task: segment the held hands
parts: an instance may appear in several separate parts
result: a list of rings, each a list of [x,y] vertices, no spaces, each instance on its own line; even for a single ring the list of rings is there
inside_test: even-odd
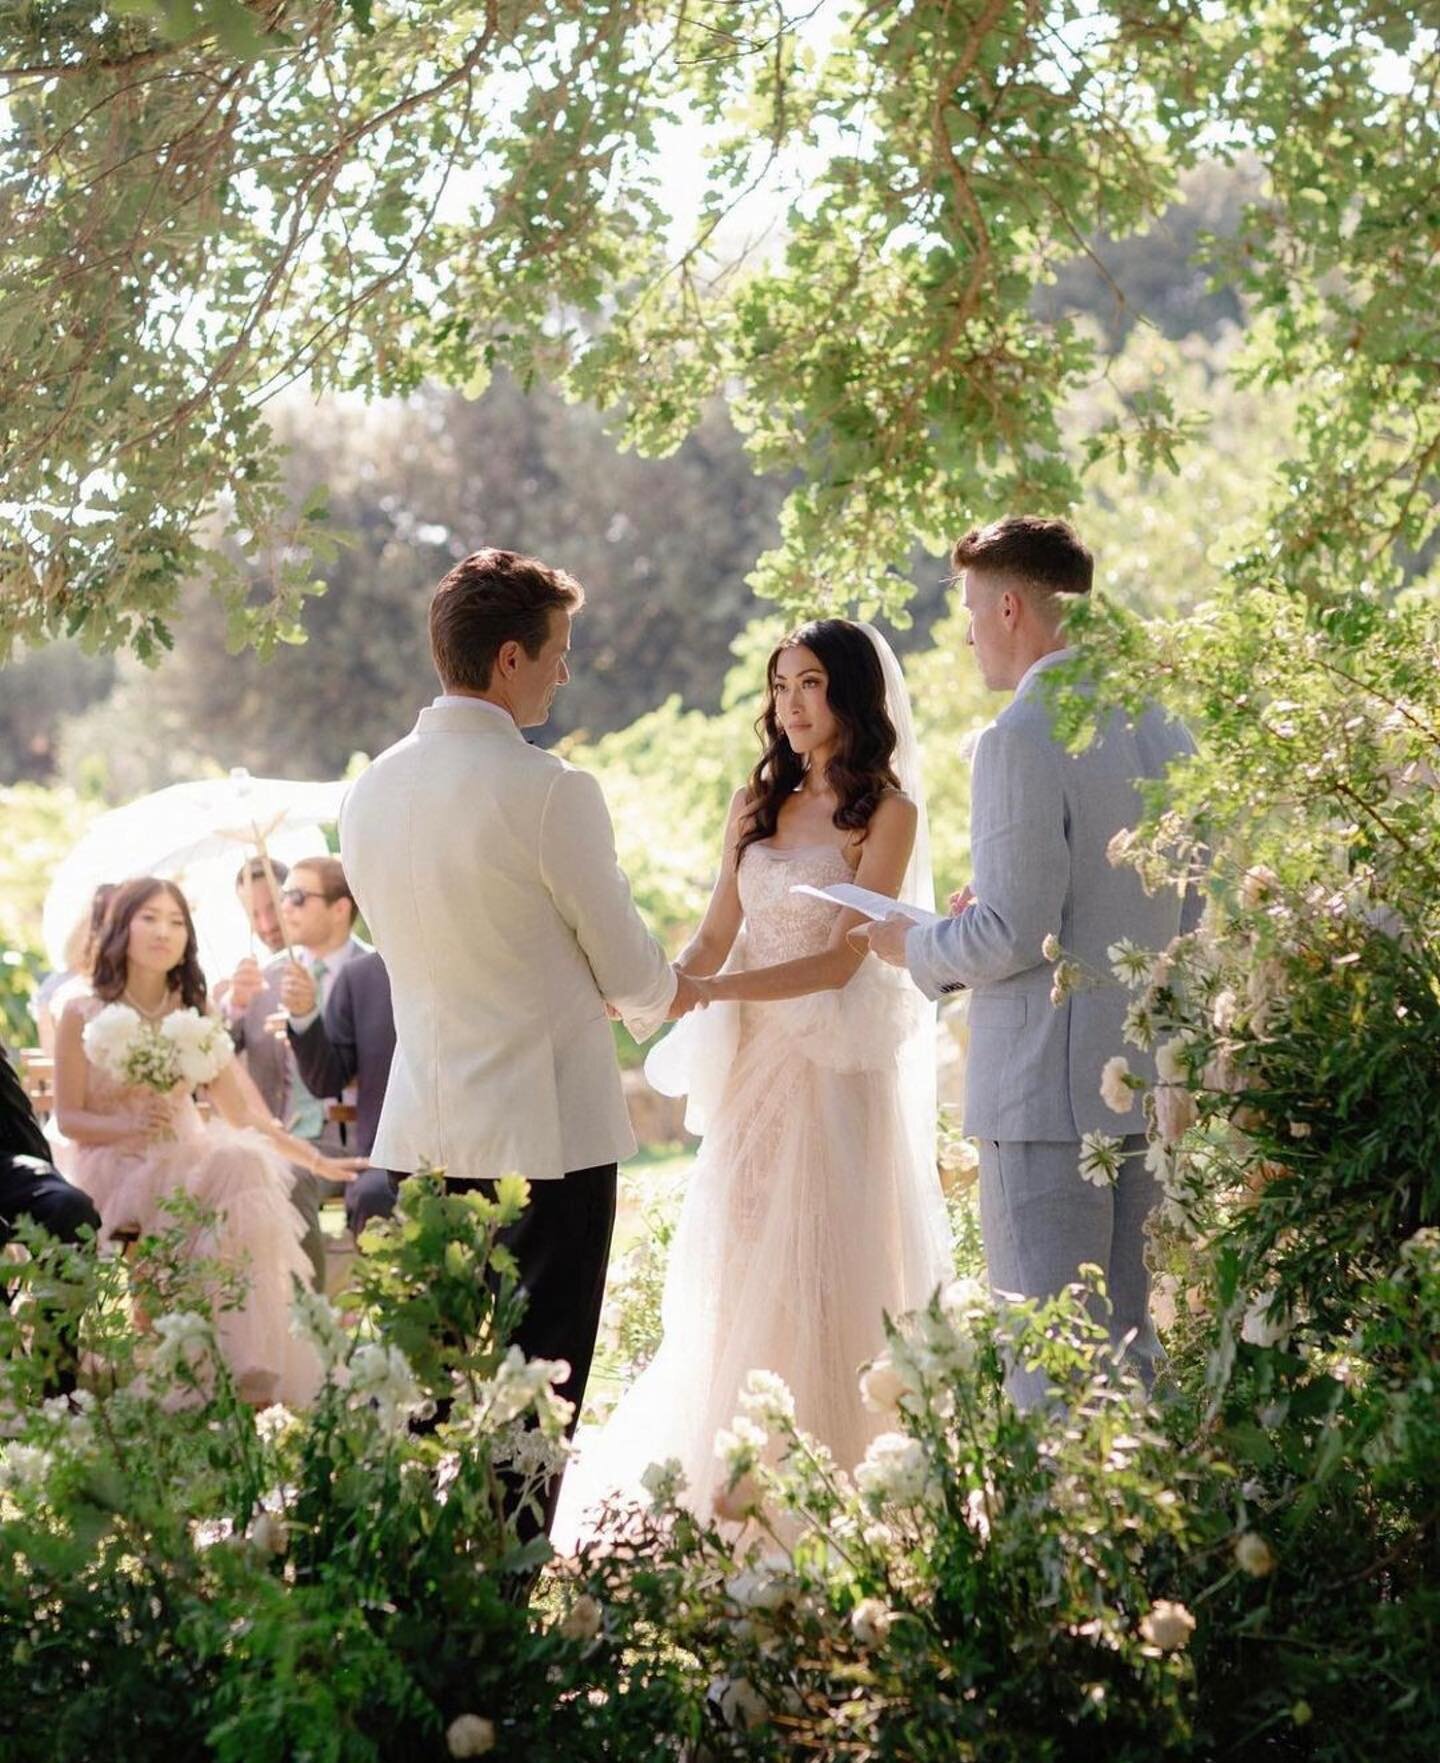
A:
[[[666,1020],[677,1020],[698,1007],[702,1007],[710,1001],[706,982],[696,979],[676,967],[676,990],[666,1015]]]
[[[949,916],[958,917],[967,909],[976,903],[976,896],[972,885],[967,884],[960,890],[949,895]]]
[[[279,986],[279,996],[286,1012],[292,1017],[305,1017],[317,1008],[317,999],[315,982],[311,973],[298,962],[289,962],[285,967],[281,975]]]

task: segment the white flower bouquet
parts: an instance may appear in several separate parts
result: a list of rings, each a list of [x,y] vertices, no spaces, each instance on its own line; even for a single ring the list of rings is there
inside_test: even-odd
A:
[[[156,1023],[146,1022],[135,1009],[121,1003],[110,1003],[84,1026],[83,1043],[88,1057],[97,1068],[116,1081],[167,1094],[181,1083],[192,1089],[213,1080],[235,1056],[232,1042],[222,1023],[191,1008],[173,1012]]]

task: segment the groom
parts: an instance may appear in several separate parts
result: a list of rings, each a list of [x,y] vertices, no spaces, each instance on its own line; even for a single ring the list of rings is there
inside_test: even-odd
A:
[[[486,548],[465,558],[438,584],[428,612],[432,654],[442,691],[406,738],[381,755],[355,783],[341,811],[344,868],[390,975],[397,1042],[371,1160],[392,1172],[442,1167],[451,1179],[486,1181],[516,1171],[532,1182],[530,1204],[508,1238],[529,1300],[516,1340],[527,1357],[562,1358],[571,1371],[558,1390],[580,1410],[598,1328],[616,1200],[617,1162],[635,1151],[606,1006],[613,1006],[638,1040],[694,1005],[694,987],[674,970],[640,919],[616,859],[611,823],[599,786],[589,774],[525,740],[521,731],[544,724],[557,691],[566,683],[572,621],[584,591],[567,573],[513,552]],[[559,1488],[557,1476],[544,1515],[548,1530]]]
[[[1062,635],[1067,610],[1091,589],[1094,560],[1066,521],[1011,516],[967,533],[953,548],[954,568],[963,573],[969,635],[987,688],[1014,692],[1013,701],[979,737],[972,774],[972,885],[955,917],[917,928],[896,917],[869,930],[873,952],[909,971],[929,997],[971,989],[965,1132],[979,1140],[981,1221],[991,1287],[1040,1300],[1057,1294],[1087,1262],[1103,1269],[1111,1304],[1110,1331],[1148,1383],[1161,1350],[1149,1319],[1143,1226],[1157,1199],[1138,1107],[1119,1117],[1100,1098],[1100,1077],[1106,1060],[1124,1050],[1141,1076],[1153,1077],[1145,1058],[1122,1045],[1127,993],[1109,985],[1080,990],[1052,1007],[1052,972],[1041,945],[1051,932],[1093,971],[1109,975],[1108,948],[1124,937],[1157,952],[1198,917],[1197,894],[1146,893],[1136,873],[1106,860],[1111,837],[1142,818],[1140,780],[1160,778],[1171,761],[1194,751],[1188,733],[1153,705],[1134,721],[1116,711],[1084,752],[1070,753],[1053,734],[1046,672],[1076,656]],[[1115,1185],[1096,1187],[1079,1174],[1080,1135],[1093,1131],[1126,1136]],[[1016,1370],[1009,1385],[1018,1403],[1031,1406],[1045,1393],[1041,1374]]]

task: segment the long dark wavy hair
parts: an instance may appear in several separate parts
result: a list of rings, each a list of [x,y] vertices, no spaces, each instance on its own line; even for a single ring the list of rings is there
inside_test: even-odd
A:
[[[119,1000],[128,982],[128,943],[131,923],[141,908],[162,891],[180,907],[186,926],[186,945],[180,961],[166,975],[169,988],[180,993],[182,1005],[203,1013],[206,1009],[207,985],[198,958],[198,943],[190,908],[179,888],[169,880],[146,876],[120,884],[108,908],[91,981],[93,993],[107,1003]]]
[[[884,677],[878,653],[863,629],[847,620],[831,618],[807,622],[783,639],[768,660],[765,707],[755,727],[765,750],[750,779],[747,815],[737,846],[737,863],[747,845],[774,836],[782,808],[805,778],[805,761],[793,750],[775,711],[775,674],[780,655],[801,645],[811,650],[827,672],[827,704],[838,725],[837,747],[827,766],[826,781],[839,798],[833,821],[838,828],[864,832],[884,795],[901,787],[893,764],[897,735],[886,707]]]

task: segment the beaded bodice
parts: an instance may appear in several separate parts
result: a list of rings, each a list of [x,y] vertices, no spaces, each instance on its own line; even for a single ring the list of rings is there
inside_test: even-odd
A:
[[[745,965],[750,968],[772,965],[822,952],[829,940],[838,907],[815,896],[791,892],[797,882],[818,886],[853,880],[855,874],[839,846],[813,844],[780,849],[768,843],[756,843],[745,848],[737,881],[745,916],[747,939]]]

